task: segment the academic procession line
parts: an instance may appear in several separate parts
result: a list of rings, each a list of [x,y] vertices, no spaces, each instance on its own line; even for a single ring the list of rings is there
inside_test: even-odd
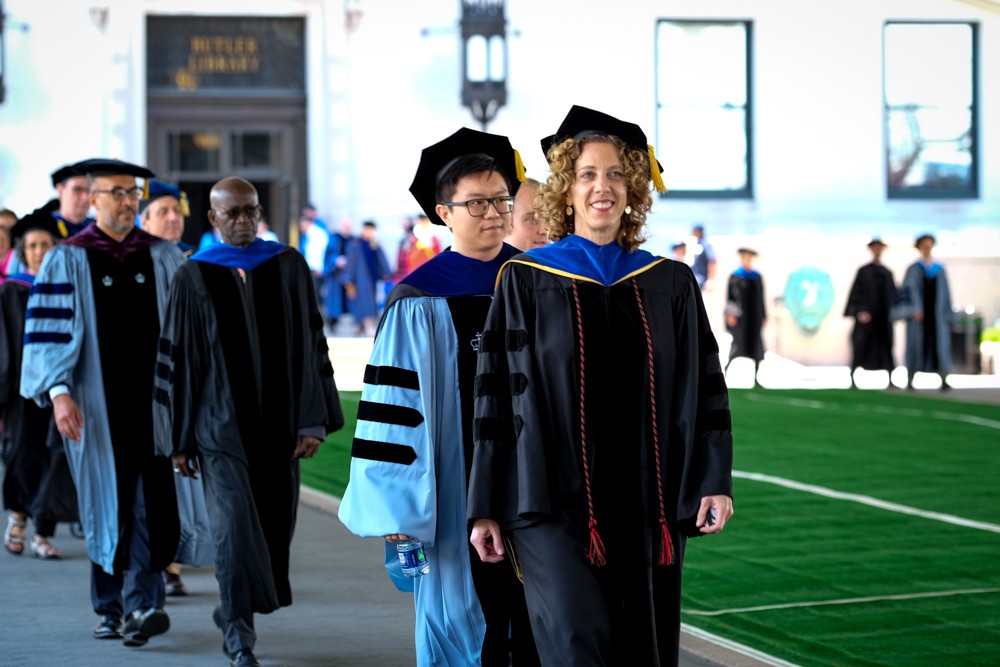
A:
[[[291,552],[291,574],[294,605],[257,618],[260,663],[266,667],[407,667],[415,664],[413,628],[414,616],[412,597],[395,591],[380,564],[384,551],[380,540],[352,536],[336,517],[336,499],[304,487]],[[64,524],[57,533],[63,561],[44,562],[29,556],[0,558],[0,618],[4,618],[0,638],[0,663],[6,667],[30,667],[58,664],[110,667],[183,667],[218,666],[222,657],[219,633],[211,621],[212,610],[219,598],[213,568],[184,568],[183,576],[190,595],[168,598],[166,608],[172,622],[169,632],[139,649],[125,649],[118,640],[94,640],[91,635],[93,613],[88,596],[89,566],[83,541],[69,536]],[[779,663],[759,660],[741,653],[739,647],[721,647],[704,638],[683,634],[680,667],[754,667]]]

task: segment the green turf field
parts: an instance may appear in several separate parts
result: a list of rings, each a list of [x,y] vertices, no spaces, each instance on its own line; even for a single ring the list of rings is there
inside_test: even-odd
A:
[[[1000,407],[939,400],[903,392],[828,390],[733,390],[731,394],[735,448],[735,516],[722,535],[688,541],[684,572],[683,623],[774,657],[775,664],[914,667],[933,665],[1000,665]],[[303,463],[303,483],[340,497],[347,480],[350,445],[359,394],[343,393],[346,428],[329,439],[315,459]]]

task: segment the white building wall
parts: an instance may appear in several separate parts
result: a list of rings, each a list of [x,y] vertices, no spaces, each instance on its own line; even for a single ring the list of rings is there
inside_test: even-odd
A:
[[[538,139],[554,131],[572,103],[590,106],[641,124],[651,138],[655,133],[654,25],[658,18],[753,20],[754,201],[660,200],[650,218],[649,250],[661,254],[696,221],[704,223],[719,255],[719,285],[705,297],[712,320],[720,328],[724,277],[737,266],[736,247],[756,246],[770,297],[780,296],[789,273],[812,264],[830,273],[838,292],[836,304],[816,336],[804,336],[777,307],[765,337],[769,347],[800,361],[818,364],[845,363],[850,323],[839,316],[855,269],[867,260],[866,241],[879,234],[891,244],[885,259],[899,279],[915,255],[911,239],[925,230],[939,235],[938,255],[951,272],[955,303],[975,306],[990,322],[1000,316],[1000,125],[1000,13],[960,0],[714,0],[648,0],[590,4],[567,0],[508,0],[509,100],[488,130],[510,136],[532,177],[544,179],[547,170]],[[463,126],[480,127],[460,103],[459,0],[272,0],[263,4],[234,0],[7,0],[7,100],[0,108],[0,204],[24,213],[52,196],[47,174],[62,164],[98,154],[139,161],[145,160],[145,14],[306,16],[310,195],[327,221],[376,219],[391,258],[399,232],[399,219],[418,210],[408,190],[422,148]],[[976,21],[980,29],[980,200],[971,201],[890,201],[885,199],[882,102],[882,26],[887,19]],[[345,29],[345,6],[364,12],[355,31]]]

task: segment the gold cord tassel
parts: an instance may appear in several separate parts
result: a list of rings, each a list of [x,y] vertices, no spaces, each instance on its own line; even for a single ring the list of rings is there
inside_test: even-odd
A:
[[[186,217],[190,217],[190,208],[188,199],[186,193],[182,191],[180,197],[180,211],[182,216]]]
[[[514,149],[515,166],[516,170],[516,176],[518,180],[522,183],[526,182],[525,169],[520,155],[518,151]]]
[[[666,193],[667,189],[663,182],[658,162],[655,155],[654,149],[652,145],[648,145],[648,153],[653,184],[657,192]]]

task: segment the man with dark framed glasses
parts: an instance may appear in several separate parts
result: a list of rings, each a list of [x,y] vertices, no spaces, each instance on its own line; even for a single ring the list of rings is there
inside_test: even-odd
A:
[[[467,470],[472,454],[476,361],[483,331],[500,267],[520,251],[503,242],[511,223],[512,200],[525,176],[519,157],[507,138],[464,128],[424,150],[410,191],[432,223],[449,227],[453,235],[452,245],[403,278],[390,293],[369,360],[353,446],[350,480],[338,513],[341,520],[355,535],[385,538],[390,562],[396,562],[396,543],[412,538],[423,542],[431,569],[425,576],[407,580],[389,571],[398,588],[414,592],[417,664],[536,666],[538,662],[521,585],[510,562],[484,563],[470,553],[466,515]]]
[[[473,199],[468,201],[443,203],[446,207],[464,206],[470,215],[474,217],[485,217],[491,204],[499,214],[504,215],[511,213],[513,209],[514,197],[507,195],[491,198]]]
[[[91,567],[91,602],[100,619],[93,632],[97,639],[124,639],[125,646],[140,646],[169,629],[170,620],[163,608],[165,591],[161,572],[175,557],[180,529],[174,482],[169,460],[154,454],[152,396],[155,359],[160,330],[160,314],[165,311],[170,280],[185,258],[175,244],[151,235],[134,225],[141,191],[135,178],[152,179],[153,173],[144,167],[99,157],[72,165],[76,173],[87,176],[90,206],[97,212],[97,222],[65,240],[46,255],[28,303],[20,393],[41,405],[51,401],[56,425],[63,440],[75,484]]]

